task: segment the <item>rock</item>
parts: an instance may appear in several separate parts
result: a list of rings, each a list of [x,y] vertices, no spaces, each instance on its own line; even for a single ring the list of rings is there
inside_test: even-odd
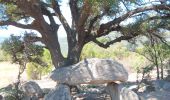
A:
[[[170,82],[162,80],[156,80],[152,82],[153,86],[154,86],[156,91],[161,91],[159,90],[164,91],[170,91]]]
[[[38,98],[42,98],[43,96],[43,92],[38,84],[32,81],[31,81],[24,83],[21,87],[21,88],[25,95],[24,98],[24,100],[31,100],[29,99],[34,100],[38,100]]]
[[[154,87],[151,85],[146,85],[138,89],[138,92],[146,92],[146,93],[150,92],[155,91],[155,87]]]
[[[3,100],[3,96],[1,94],[0,96],[0,100]]]
[[[69,86],[62,84],[58,84],[55,89],[48,94],[46,95],[44,100],[71,100],[71,95]]]
[[[166,82],[163,87],[163,90],[168,91],[170,92],[170,82]]]
[[[139,100],[139,98],[137,94],[131,90],[125,87],[121,89],[120,94],[120,100]]]
[[[110,94],[112,100],[139,100],[139,98],[137,94],[131,90],[125,87],[121,87],[123,86],[116,84],[118,83],[109,83],[106,88],[106,92],[109,94]]]
[[[106,91],[109,95],[110,93],[111,99],[112,100],[120,100],[120,94],[119,85],[118,84],[113,82],[114,83],[108,83],[107,88],[106,86]]]
[[[134,88],[134,90],[138,88],[138,85],[131,85],[133,86],[129,86],[128,89],[133,90]]]
[[[170,92],[164,91],[153,91],[155,92],[145,93],[140,94],[140,99],[143,100],[170,100]]]
[[[57,69],[52,72],[51,76],[50,76],[52,80],[56,81],[58,83],[63,83],[71,85],[88,84],[101,84],[113,82],[118,81],[124,82],[125,81],[128,79],[128,74],[126,70],[124,69],[123,65],[117,62],[110,59],[104,59],[93,58],[85,60],[84,60],[76,64],[66,67],[62,67]]]

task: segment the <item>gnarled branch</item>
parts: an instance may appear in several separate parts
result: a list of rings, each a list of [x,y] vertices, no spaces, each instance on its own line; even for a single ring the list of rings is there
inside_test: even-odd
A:
[[[99,46],[105,48],[107,48],[111,45],[117,42],[121,42],[123,40],[129,40],[137,36],[138,35],[135,35],[131,36],[121,36],[115,39],[104,44],[105,43],[102,43],[96,39],[92,41],[95,43]]]
[[[56,0],[52,0],[52,6],[55,11],[56,16],[58,17],[61,23],[62,23],[65,30],[68,36],[70,36],[70,31],[71,29],[67,21],[61,12],[58,2]]]
[[[70,0],[70,2],[69,3],[72,16],[72,24],[76,24],[77,25],[78,24],[78,20],[80,15],[77,5],[78,0]]]
[[[0,27],[1,26],[11,25],[19,28],[28,29],[34,29],[33,25],[31,24],[27,24],[27,25],[19,23],[12,21],[7,21],[9,20],[5,21],[1,21],[0,23]]]
[[[107,23],[103,24],[101,24],[99,30],[98,29],[98,34],[102,34],[104,31],[110,27],[114,26],[112,25],[117,25],[121,23],[121,22],[135,14],[145,11],[154,10],[170,10],[170,5],[165,5],[162,4],[158,5],[154,5],[138,8],[128,12],[125,14],[117,18],[116,18],[113,20]]]

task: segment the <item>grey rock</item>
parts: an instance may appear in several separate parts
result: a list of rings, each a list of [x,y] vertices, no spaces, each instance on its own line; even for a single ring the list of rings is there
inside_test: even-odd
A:
[[[56,81],[58,83],[63,83],[71,85],[88,84],[101,84],[113,82],[117,81],[121,81],[122,82],[127,81],[128,77],[128,73],[127,72],[124,68],[123,65],[117,62],[110,59],[106,59],[90,58],[92,59],[87,59],[80,62],[76,64],[66,67],[62,67],[57,69],[52,72],[51,76],[50,76],[52,80]]]
[[[1,94],[0,96],[0,100],[3,100],[3,96]]]
[[[40,87],[36,82],[30,81],[25,83],[21,86],[21,88],[25,95],[23,99],[24,100],[31,100],[29,99],[34,100],[38,100],[38,99],[43,97],[43,92]]]
[[[139,100],[139,98],[137,94],[131,90],[125,87],[121,89],[120,94],[120,100]]]
[[[69,86],[62,84],[58,84],[55,89],[46,95],[44,100],[71,100],[71,95]]]
[[[112,100],[139,100],[139,98],[137,94],[131,90],[125,87],[122,87],[121,85],[114,83],[109,83],[106,88],[106,92],[109,94],[110,94]]]
[[[112,100],[120,100],[120,94],[119,85],[113,82],[114,83],[108,83],[107,87],[106,88],[106,92],[110,95],[111,99]]]
[[[140,99],[143,100],[170,100],[170,92],[164,91],[153,91],[155,92],[145,93],[140,94]]]
[[[156,80],[152,82],[153,86],[154,86],[156,91],[161,91],[159,90],[165,91],[169,91],[170,93],[170,82],[162,80]]]

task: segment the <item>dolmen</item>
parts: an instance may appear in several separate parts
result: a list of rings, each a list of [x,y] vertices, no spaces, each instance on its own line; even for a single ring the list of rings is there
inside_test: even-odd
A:
[[[124,82],[128,80],[128,74],[123,65],[114,60],[108,59],[90,58],[91,59],[87,59],[83,60],[76,64],[70,66],[58,68],[53,71],[50,77],[51,79],[57,82],[57,85],[55,89],[48,94],[46,95],[45,100],[72,100],[69,86],[74,86],[84,84],[107,84],[106,90],[110,95],[112,100],[120,100],[121,96],[120,95],[121,91],[119,89],[119,85],[118,83]]]

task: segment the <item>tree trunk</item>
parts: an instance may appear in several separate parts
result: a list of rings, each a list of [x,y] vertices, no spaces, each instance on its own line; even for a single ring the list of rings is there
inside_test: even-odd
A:
[[[66,66],[78,63],[80,59],[81,52],[83,47],[83,45],[77,45],[74,47],[70,49],[72,50],[69,49],[68,55],[67,59]]]
[[[45,44],[47,47],[51,55],[52,62],[55,67],[56,68],[62,66],[64,61],[64,58],[61,52],[60,46],[57,35],[58,34],[51,32],[45,34],[49,34],[44,36],[43,36]]]
[[[164,77],[163,64],[162,58],[160,56],[161,66],[161,79],[165,78]]]
[[[160,79],[159,72],[159,67],[157,58],[155,58],[155,63],[157,71],[157,79]]]

